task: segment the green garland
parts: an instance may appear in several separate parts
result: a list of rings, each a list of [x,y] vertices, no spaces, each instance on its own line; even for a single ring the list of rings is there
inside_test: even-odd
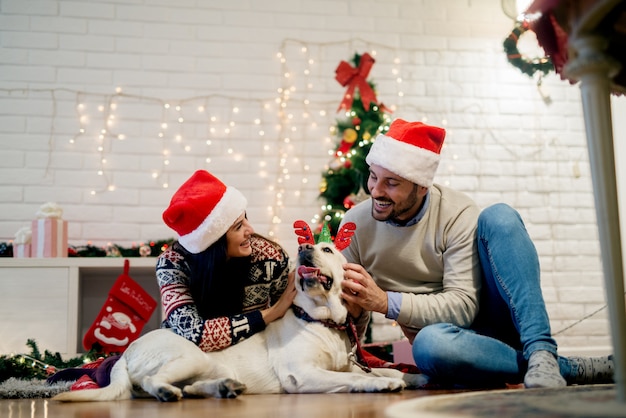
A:
[[[105,247],[99,247],[91,245],[79,246],[70,246],[68,250],[68,257],[157,257],[168,247],[172,245],[174,239],[167,240],[151,241],[130,247],[125,247],[115,244],[111,244]],[[0,242],[0,257],[13,257],[13,248],[12,243]]]
[[[53,353],[45,349],[43,356],[36,343],[33,339],[28,339],[26,344],[31,350],[30,354],[20,354],[4,355],[0,356],[0,383],[12,377],[20,379],[45,379],[53,374],[57,371],[67,368],[80,367],[87,363],[97,360],[100,357],[107,356],[93,350],[83,355],[73,358],[67,360],[63,360],[58,352]]]
[[[530,59],[523,56],[519,51],[517,47],[517,44],[522,34],[529,30],[529,26],[527,22],[517,22],[509,35],[505,40],[503,44],[509,63],[518,68],[523,73],[531,77],[533,77],[535,73],[539,71],[546,75],[554,69],[553,63],[549,57]]]

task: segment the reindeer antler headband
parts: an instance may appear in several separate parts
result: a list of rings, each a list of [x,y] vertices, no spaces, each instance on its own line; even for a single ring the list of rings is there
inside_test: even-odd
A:
[[[334,243],[335,247],[340,251],[348,247],[356,228],[356,224],[352,222],[348,222],[341,226],[335,238]],[[298,220],[293,223],[295,233],[298,237],[298,243],[301,244],[308,243],[314,245],[316,244],[312,230],[306,222],[302,220]],[[327,224],[323,224],[322,232],[318,238],[318,242],[324,242],[333,243]]]

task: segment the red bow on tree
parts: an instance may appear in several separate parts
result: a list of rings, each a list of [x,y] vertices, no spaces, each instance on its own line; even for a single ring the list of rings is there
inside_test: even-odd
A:
[[[341,61],[336,70],[336,80],[343,86],[349,86],[337,110],[345,109],[346,111],[351,109],[354,96],[355,87],[358,87],[363,105],[365,110],[369,110],[371,101],[376,103],[376,95],[371,86],[367,83],[366,79],[375,61],[368,53],[364,53],[360,58],[359,63],[357,67],[352,67],[347,61]]]

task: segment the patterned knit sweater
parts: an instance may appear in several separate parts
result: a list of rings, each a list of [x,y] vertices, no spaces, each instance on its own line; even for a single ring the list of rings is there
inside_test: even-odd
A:
[[[171,328],[178,334],[195,343],[204,351],[213,351],[222,349],[241,341],[264,329],[265,325],[260,311],[275,303],[280,297],[287,285],[289,269],[289,258],[280,246],[259,236],[253,236],[251,240],[252,251],[250,272],[244,284],[243,311],[236,315],[204,319],[199,313],[190,291],[190,270],[184,254],[171,247],[159,256],[156,269],[156,275],[160,290],[165,319],[162,324],[162,328]]]

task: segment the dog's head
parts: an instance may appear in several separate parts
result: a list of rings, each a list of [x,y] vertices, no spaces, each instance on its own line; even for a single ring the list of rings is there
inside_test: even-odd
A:
[[[345,225],[337,235],[334,243],[326,241],[315,243],[310,229],[304,221],[296,221],[294,225],[299,243],[296,267],[296,280],[297,294],[293,303],[302,308],[312,318],[320,321],[329,320],[339,324],[345,323],[347,315],[347,310],[341,297],[341,283],[344,277],[343,265],[347,260],[340,251],[348,246],[354,230],[354,224]]]

